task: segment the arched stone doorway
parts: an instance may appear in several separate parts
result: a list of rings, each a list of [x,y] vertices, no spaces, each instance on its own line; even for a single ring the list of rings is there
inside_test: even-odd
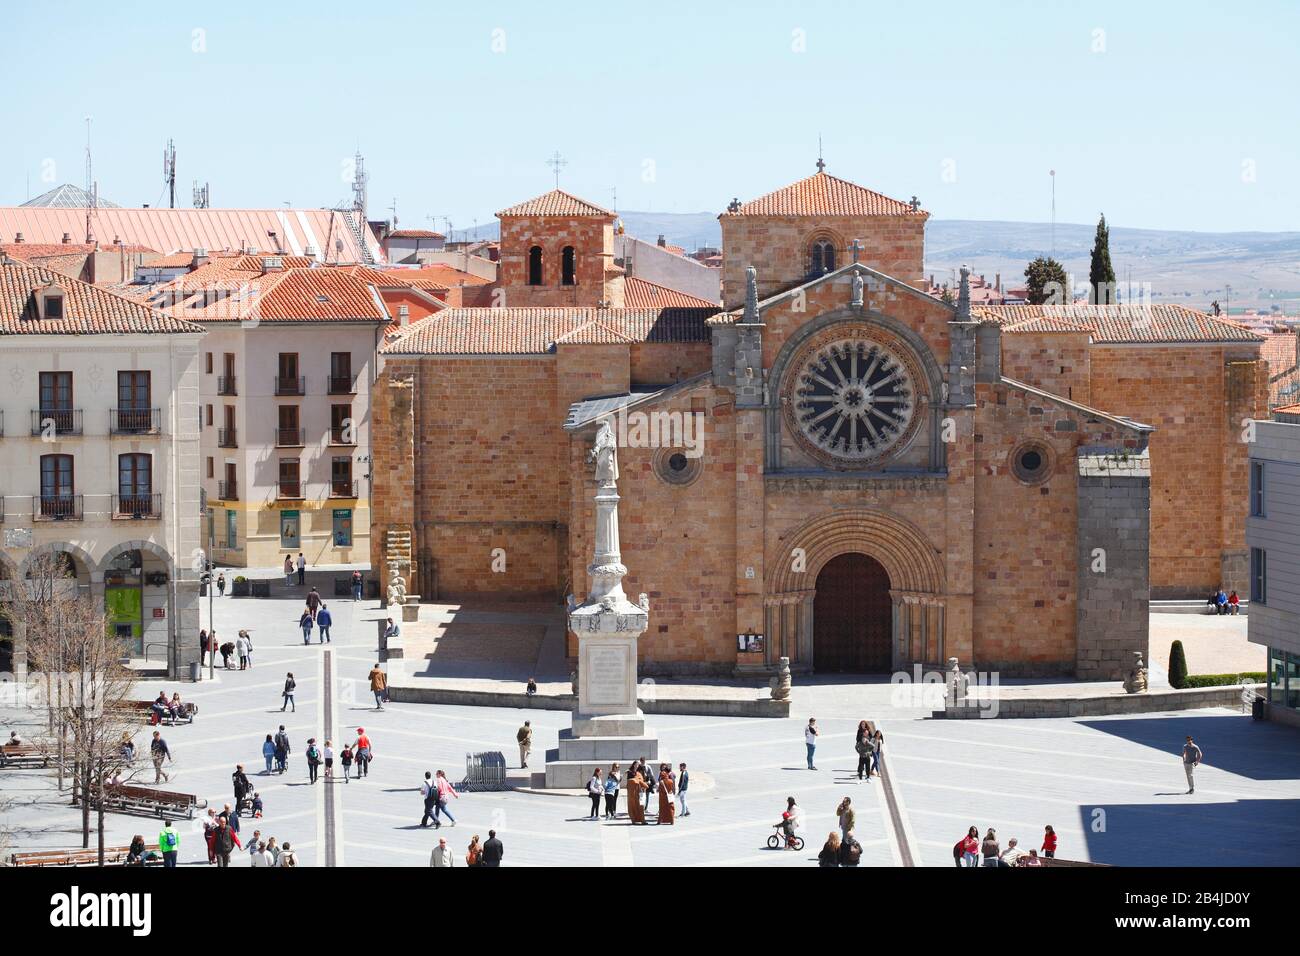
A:
[[[816,580],[813,608],[813,666],[817,672],[888,672],[891,668],[891,634],[893,614],[893,603],[889,574],[879,561],[861,552],[846,552],[831,559],[822,568]]]

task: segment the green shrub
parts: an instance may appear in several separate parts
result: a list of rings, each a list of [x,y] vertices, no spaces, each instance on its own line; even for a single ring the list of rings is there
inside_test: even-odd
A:
[[[237,576],[233,579],[235,583],[244,583],[248,580],[245,576],[239,575],[241,576]]]
[[[1186,688],[1195,688],[1234,685],[1238,684],[1245,680],[1251,683],[1267,683],[1267,674],[1263,672],[1246,672],[1237,674],[1225,674],[1193,675],[1185,676],[1182,686]]]
[[[1180,640],[1173,640],[1171,647],[1168,674],[1169,684],[1177,690],[1187,686],[1188,672],[1184,649]]]

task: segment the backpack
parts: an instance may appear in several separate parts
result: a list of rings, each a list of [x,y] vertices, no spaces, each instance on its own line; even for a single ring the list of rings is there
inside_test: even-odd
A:
[[[860,861],[862,846],[856,841],[846,844],[846,855],[849,862],[856,864]]]
[[[306,756],[309,762],[314,764],[320,762],[320,754],[316,747],[313,745],[306,751]]]
[[[964,839],[959,841],[953,846],[953,858],[957,860],[961,859],[964,853],[963,846],[965,840]]]
[[[161,849],[165,852],[169,852],[175,850],[177,843],[177,835],[169,830],[163,831],[161,842],[162,844]]]

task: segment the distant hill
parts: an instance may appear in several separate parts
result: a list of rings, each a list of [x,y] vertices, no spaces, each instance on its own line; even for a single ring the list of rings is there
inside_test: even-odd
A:
[[[1111,226],[1110,238],[1111,257],[1119,282],[1129,279],[1142,290],[1148,286],[1157,301],[1176,300],[1198,308],[1229,299],[1232,311],[1280,305],[1288,314],[1300,313],[1300,232],[1246,232],[1218,233],[1140,229]],[[962,263],[991,280],[1000,273],[1005,287],[1022,285],[1025,264],[1037,255],[1049,255],[1053,245],[1052,226],[1042,223],[960,220],[932,220],[927,224],[926,271],[940,283],[952,280]],[[720,246],[720,229],[716,213],[675,213],[621,212],[627,233],[653,243],[661,233],[668,242],[692,250],[702,245]],[[1057,223],[1055,230],[1056,256],[1080,283],[1085,282],[1095,225]],[[477,237],[496,237],[496,223],[479,228]]]

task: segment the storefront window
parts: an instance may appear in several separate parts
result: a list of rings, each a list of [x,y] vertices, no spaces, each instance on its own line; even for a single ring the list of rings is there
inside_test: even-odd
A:
[[[119,555],[104,573],[105,595],[105,608],[109,623],[115,634],[127,642],[129,654],[141,654],[143,650],[143,560],[141,551],[133,550]]]
[[[285,550],[292,550],[300,547],[300,512],[296,510],[286,510],[281,512],[280,524],[281,536],[280,547]]]
[[[233,549],[237,547],[237,513],[233,510],[226,510],[226,548]]]
[[[333,538],[335,547],[352,547],[352,509],[334,509],[333,514]]]

